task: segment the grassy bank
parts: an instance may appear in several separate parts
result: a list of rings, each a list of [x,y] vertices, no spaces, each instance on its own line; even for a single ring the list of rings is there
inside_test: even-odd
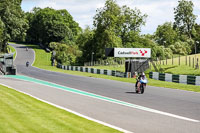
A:
[[[16,55],[16,51],[12,46],[8,45],[9,51],[10,49],[9,53],[14,53],[14,56],[13,56],[15,60]]]
[[[0,132],[3,133],[12,133],[16,132],[33,133],[51,133],[49,132],[56,133],[81,133],[85,132],[90,133],[99,132],[99,133],[103,132],[107,133],[114,132],[120,132],[113,129],[80,117],[66,111],[42,102],[24,94],[18,92],[14,90],[0,85],[0,108],[1,106],[0,113]]]

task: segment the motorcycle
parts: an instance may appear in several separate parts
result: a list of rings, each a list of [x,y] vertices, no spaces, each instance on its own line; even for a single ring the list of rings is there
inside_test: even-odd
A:
[[[29,62],[27,60],[26,65],[27,68],[29,66]]]
[[[147,81],[147,79],[145,78],[143,79],[142,79],[138,82],[140,82],[140,93],[143,94],[146,87]],[[136,93],[139,93],[138,87],[136,85],[135,89]]]

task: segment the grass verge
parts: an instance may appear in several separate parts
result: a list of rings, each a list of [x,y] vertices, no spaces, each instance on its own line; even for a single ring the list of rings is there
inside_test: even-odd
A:
[[[13,59],[14,58],[15,60],[16,55],[16,51],[12,46],[8,45],[9,49],[10,49],[9,53],[14,53]]]
[[[55,107],[35,99],[27,95],[21,93],[9,88],[0,85],[0,108],[1,106],[0,113],[0,132],[3,133],[24,132],[33,133],[43,133],[49,132],[62,133],[68,133],[66,132],[75,133],[80,133],[85,132],[90,133],[96,132],[98,133],[103,132],[107,133],[114,132],[120,132],[116,130],[102,125],[83,118],[75,115],[64,110]]]

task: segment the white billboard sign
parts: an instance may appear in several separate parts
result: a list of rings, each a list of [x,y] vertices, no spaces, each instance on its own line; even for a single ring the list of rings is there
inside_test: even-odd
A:
[[[151,58],[151,49],[149,48],[114,48],[114,57],[131,57],[146,58]]]

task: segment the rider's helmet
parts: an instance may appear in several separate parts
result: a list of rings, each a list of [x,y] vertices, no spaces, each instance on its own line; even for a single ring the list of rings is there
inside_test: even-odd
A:
[[[142,71],[141,76],[144,77],[145,75],[144,71],[143,73]]]

